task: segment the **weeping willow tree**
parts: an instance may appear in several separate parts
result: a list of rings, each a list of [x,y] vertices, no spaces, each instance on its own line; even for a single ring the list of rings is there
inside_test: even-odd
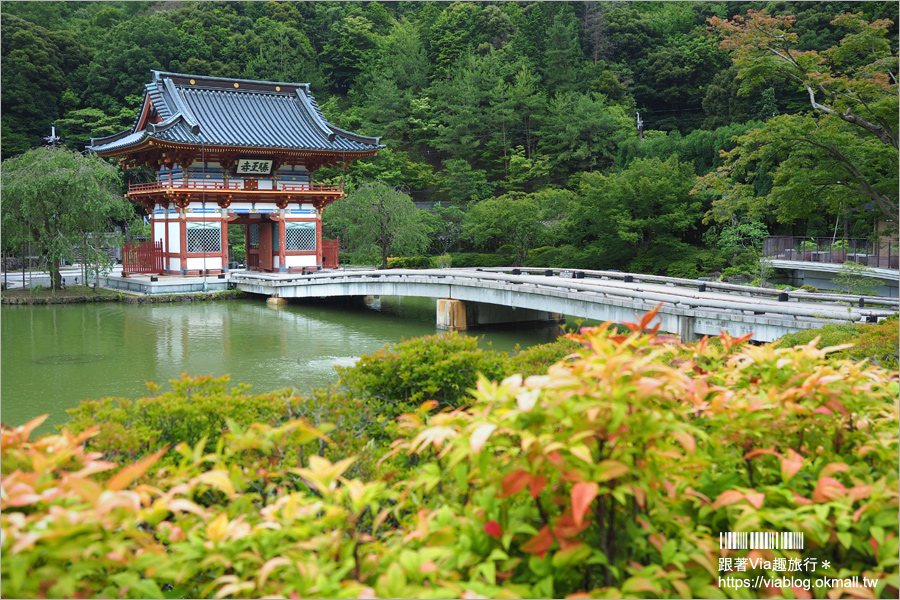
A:
[[[21,247],[30,243],[49,264],[52,291],[62,287],[60,267],[66,260],[75,261],[77,246],[83,248],[77,257],[83,262],[95,264],[98,275],[101,268],[110,266],[112,260],[103,250],[102,238],[113,228],[113,222],[126,220],[134,214],[131,205],[121,194],[120,176],[115,167],[101,159],[62,148],[38,148],[2,162],[2,230],[5,248]]]

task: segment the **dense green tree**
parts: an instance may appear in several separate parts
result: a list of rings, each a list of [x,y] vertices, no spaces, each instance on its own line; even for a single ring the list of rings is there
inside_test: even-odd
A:
[[[547,89],[556,94],[577,90],[580,68],[584,58],[578,43],[577,24],[571,11],[562,10],[555,15],[549,29],[546,34],[547,39],[544,60],[544,81]]]
[[[635,81],[632,92],[638,105],[651,110],[643,115],[647,128],[691,130],[700,125],[701,119],[689,121],[679,120],[681,114],[675,110],[685,107],[700,107],[706,86],[710,84],[718,71],[728,67],[728,56],[717,48],[717,44],[704,33],[699,31],[691,35],[679,34],[671,39],[667,45],[651,52],[642,66],[640,79]],[[651,111],[670,111],[657,115]]]
[[[2,196],[2,226],[5,248],[30,243],[49,261],[52,290],[61,288],[60,266],[64,260],[75,260],[75,246],[86,242],[89,255],[80,257],[87,262],[110,261],[100,249],[100,237],[111,229],[112,221],[128,219],[133,213],[132,205],[121,196],[119,175],[116,169],[104,160],[74,152],[64,148],[39,148],[3,162]]]
[[[539,206],[532,195],[511,193],[499,197],[481,201],[471,209],[464,225],[464,233],[478,248],[494,251],[502,245],[508,244],[513,246],[515,251],[515,266],[521,266],[527,258],[530,250],[540,245],[544,231]]]
[[[176,57],[175,52],[180,45],[180,34],[165,17],[153,15],[131,19],[113,27],[103,45],[99,48],[83,76],[81,97],[86,104],[109,113],[116,113],[123,107],[125,98],[130,95],[142,94],[151,70],[169,70],[171,60]]]
[[[122,108],[116,115],[108,115],[99,109],[89,108],[68,111],[63,118],[55,122],[58,132],[69,146],[83,149],[90,144],[90,138],[108,136],[122,131],[132,126],[137,116],[137,107]],[[141,97],[133,95],[134,104],[141,101]]]
[[[400,190],[381,182],[363,184],[346,197],[336,202],[325,211],[323,224],[332,236],[339,236],[350,244],[349,250],[379,259],[382,268],[387,268],[387,258],[393,254],[419,254],[428,246],[427,225],[409,196]]]
[[[720,219],[743,207],[753,214],[775,209],[781,221],[789,222],[823,209],[835,214],[872,201],[889,221],[898,222],[898,147],[897,124],[898,102],[898,60],[885,36],[891,24],[887,19],[867,23],[860,15],[845,14],[832,21],[848,31],[838,44],[822,52],[797,50],[797,34],[790,31],[795,18],[771,16],[764,12],[749,11],[746,18],[738,17],[731,21],[711,20],[723,36],[722,46],[732,53],[744,91],[769,78],[785,78],[798,84],[807,92],[813,115],[786,115],[770,120],[765,127],[742,138],[740,147],[731,153],[727,167],[703,181],[698,189],[712,190],[718,197],[714,216]],[[761,194],[755,185],[761,172],[773,178],[773,188]]]
[[[617,174],[584,173],[579,178],[579,191],[583,200],[571,207],[567,228],[573,241],[587,242],[605,237],[605,242],[610,245],[614,242],[629,249],[635,256],[648,251],[663,238],[681,238],[698,225],[702,216],[702,206],[698,199],[690,195],[695,178],[692,165],[673,157],[665,161],[655,158],[633,160],[627,169]]]
[[[609,167],[614,161],[618,144],[634,131],[631,118],[622,107],[610,104],[602,96],[574,93],[564,93],[550,100],[548,111],[540,130],[541,142],[539,146],[541,153],[551,156],[555,167],[569,173],[580,171],[593,171]]]
[[[683,136],[677,131],[672,131],[656,136],[657,132],[645,131],[645,138],[643,143],[635,137],[630,137],[619,144],[619,152],[616,165],[620,169],[626,168],[634,159],[655,157],[664,160],[673,155],[677,155],[680,161],[692,162],[696,175],[704,175],[725,163],[722,151],[729,151],[737,145],[735,138],[752,129],[762,126],[762,121],[751,121],[747,123],[738,123],[719,127],[713,130],[701,129],[694,130],[690,134]]]
[[[433,143],[439,149],[447,150],[470,159],[477,152],[481,150],[493,131],[492,105],[501,80],[493,54],[483,57],[469,55],[458,63],[451,78],[434,85],[435,109],[440,125]]]
[[[431,242],[430,251],[442,255],[458,248],[462,238],[463,226],[467,213],[458,206],[451,205],[445,206],[438,204],[433,207],[432,212],[424,212],[423,217],[430,230],[429,235]]]
[[[379,39],[377,57],[360,77],[360,83],[350,94],[360,105],[360,115],[364,125],[376,135],[382,135],[388,140],[399,142],[411,136],[411,125],[410,120],[412,101],[428,84],[428,63],[418,30],[410,22],[401,22],[394,25],[389,34]]]
[[[447,194],[451,201],[457,204],[463,204],[470,201],[476,201],[488,197],[496,185],[488,180],[487,174],[484,170],[474,169],[465,159],[449,159],[443,163],[447,172],[442,190]]]
[[[342,18],[330,27],[324,43],[322,57],[334,88],[338,90],[347,90],[353,86],[358,76],[374,58],[374,51],[376,47],[376,36],[373,30],[374,24],[365,16],[351,14]]]
[[[85,51],[69,32],[51,32],[42,27],[9,14],[3,14],[0,23],[2,30],[0,41],[2,48],[2,102],[3,156],[7,157],[24,152],[41,142],[41,137],[49,135],[51,125],[60,115],[60,106],[63,93],[69,86],[69,74],[88,59]]]
[[[484,13],[482,9],[477,3],[465,2],[453,2],[444,9],[431,26],[428,33],[429,45],[428,44],[429,59],[437,74],[448,74],[457,61],[473,51],[483,42],[487,41],[484,30]]]

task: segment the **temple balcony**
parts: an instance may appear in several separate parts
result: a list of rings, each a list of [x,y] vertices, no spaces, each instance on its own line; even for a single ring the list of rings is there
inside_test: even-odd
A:
[[[126,196],[150,208],[157,203],[167,205],[171,203],[183,207],[192,202],[207,201],[216,203],[226,209],[232,202],[242,201],[260,203],[271,202],[282,208],[291,202],[310,203],[320,209],[343,196],[343,185],[323,184],[314,184],[306,182],[276,182],[254,179],[222,181],[180,180],[173,179],[147,183],[131,184]]]

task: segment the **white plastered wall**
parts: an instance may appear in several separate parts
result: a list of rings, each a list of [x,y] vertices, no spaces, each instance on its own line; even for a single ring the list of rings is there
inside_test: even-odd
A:
[[[223,266],[221,256],[207,256],[204,263],[204,258],[200,257],[196,258],[187,258],[187,269],[191,271],[195,270],[210,269],[221,269]]]

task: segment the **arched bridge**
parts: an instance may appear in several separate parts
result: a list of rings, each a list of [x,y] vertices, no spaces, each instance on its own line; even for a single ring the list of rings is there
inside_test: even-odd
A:
[[[368,270],[322,271],[310,274],[270,274],[241,272],[231,273],[232,286],[246,292],[277,298],[320,298],[348,296],[414,296],[438,298],[437,327],[445,329],[462,329],[495,323],[558,320],[564,315],[604,321],[628,322],[662,303],[659,313],[662,331],[679,335],[684,341],[725,331],[734,336],[751,334],[756,341],[772,341],[788,333],[817,328],[829,323],[872,322],[898,312],[898,299],[808,293],[801,291],[786,292],[721,283],[604,271],[570,271],[555,269],[503,269]]]

